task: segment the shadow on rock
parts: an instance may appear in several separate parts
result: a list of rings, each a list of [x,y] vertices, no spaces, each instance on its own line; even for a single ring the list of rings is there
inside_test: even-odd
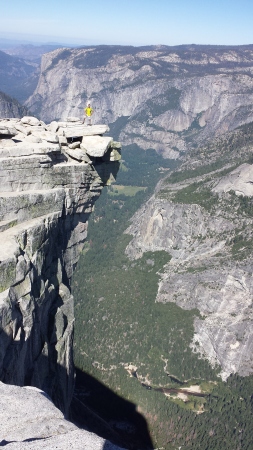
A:
[[[136,405],[133,403],[120,397],[103,384],[88,374],[76,368],[76,382],[75,391],[71,407],[71,420],[80,427],[97,434],[110,442],[105,443],[103,450],[114,450],[110,443],[132,450],[150,450],[154,448],[148,430],[146,421],[141,414],[136,411]]]

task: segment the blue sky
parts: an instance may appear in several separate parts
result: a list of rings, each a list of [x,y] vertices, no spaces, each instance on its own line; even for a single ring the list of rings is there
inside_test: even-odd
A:
[[[24,39],[40,42],[60,42],[72,44],[96,44],[146,45],[157,44],[171,45],[190,44],[217,44],[230,45],[253,44],[253,0],[213,0],[209,2],[202,0],[71,0],[45,0],[32,2],[25,0],[0,0],[0,37]]]

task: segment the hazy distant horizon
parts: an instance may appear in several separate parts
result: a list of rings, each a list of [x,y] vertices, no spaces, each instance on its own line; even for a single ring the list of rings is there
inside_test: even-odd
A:
[[[13,0],[9,2],[2,2],[0,21],[0,37],[8,39],[20,40],[42,44],[49,42],[79,46],[84,45],[129,45],[138,46],[161,45],[173,46],[178,45],[237,45],[249,45],[253,40],[252,18],[253,14],[253,2],[249,0],[214,0],[210,2],[203,2],[203,0],[181,0],[177,2],[170,0],[160,0],[156,3],[152,0],[113,0],[96,0],[95,4],[81,0],[64,1],[60,0],[37,2],[23,0],[21,8],[19,0]]]
[[[36,46],[47,45],[54,45],[75,47],[84,46],[112,45],[116,45],[140,47],[145,46],[159,45],[160,44],[135,44],[137,45],[126,43],[106,43],[98,41],[87,41],[80,39],[74,39],[65,37],[49,36],[42,36],[25,34],[17,33],[0,33],[0,48],[6,47],[6,48],[15,46],[24,45],[32,45]],[[217,46],[217,45],[224,46],[228,46],[253,45],[253,39],[251,44],[251,42],[243,44],[209,44],[199,43],[197,44],[193,42],[191,43],[186,43],[172,44],[172,45],[161,43],[160,45],[164,45],[174,47],[174,46],[189,45],[206,46],[204,45]]]

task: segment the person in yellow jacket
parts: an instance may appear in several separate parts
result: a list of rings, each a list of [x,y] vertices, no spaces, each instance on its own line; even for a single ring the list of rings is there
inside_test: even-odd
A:
[[[88,125],[91,125],[91,117],[93,114],[93,107],[92,109],[91,105],[89,101],[87,104],[87,106],[84,110],[84,116],[83,123],[85,123],[85,120],[87,116],[88,121]]]

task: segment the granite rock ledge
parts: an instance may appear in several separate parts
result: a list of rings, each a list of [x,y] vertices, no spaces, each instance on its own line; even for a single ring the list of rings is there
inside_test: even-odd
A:
[[[48,450],[67,450],[71,449],[78,450],[125,450],[113,444],[88,431],[79,429],[73,424],[65,419],[63,415],[53,404],[43,391],[36,388],[28,387],[22,387],[6,385],[0,382],[0,446],[4,446],[9,450],[37,450],[41,449]]]
[[[74,374],[72,348],[74,319],[70,280],[84,243],[87,233],[87,222],[95,201],[99,196],[103,187],[115,178],[118,170],[120,157],[120,145],[110,137],[102,135],[109,131],[107,125],[84,126],[78,118],[70,118],[63,122],[53,122],[48,125],[34,117],[26,117],[19,119],[4,119],[0,121],[0,237],[1,241],[0,264],[0,379],[3,383],[21,386],[33,386],[45,391],[67,418],[73,392]]]

